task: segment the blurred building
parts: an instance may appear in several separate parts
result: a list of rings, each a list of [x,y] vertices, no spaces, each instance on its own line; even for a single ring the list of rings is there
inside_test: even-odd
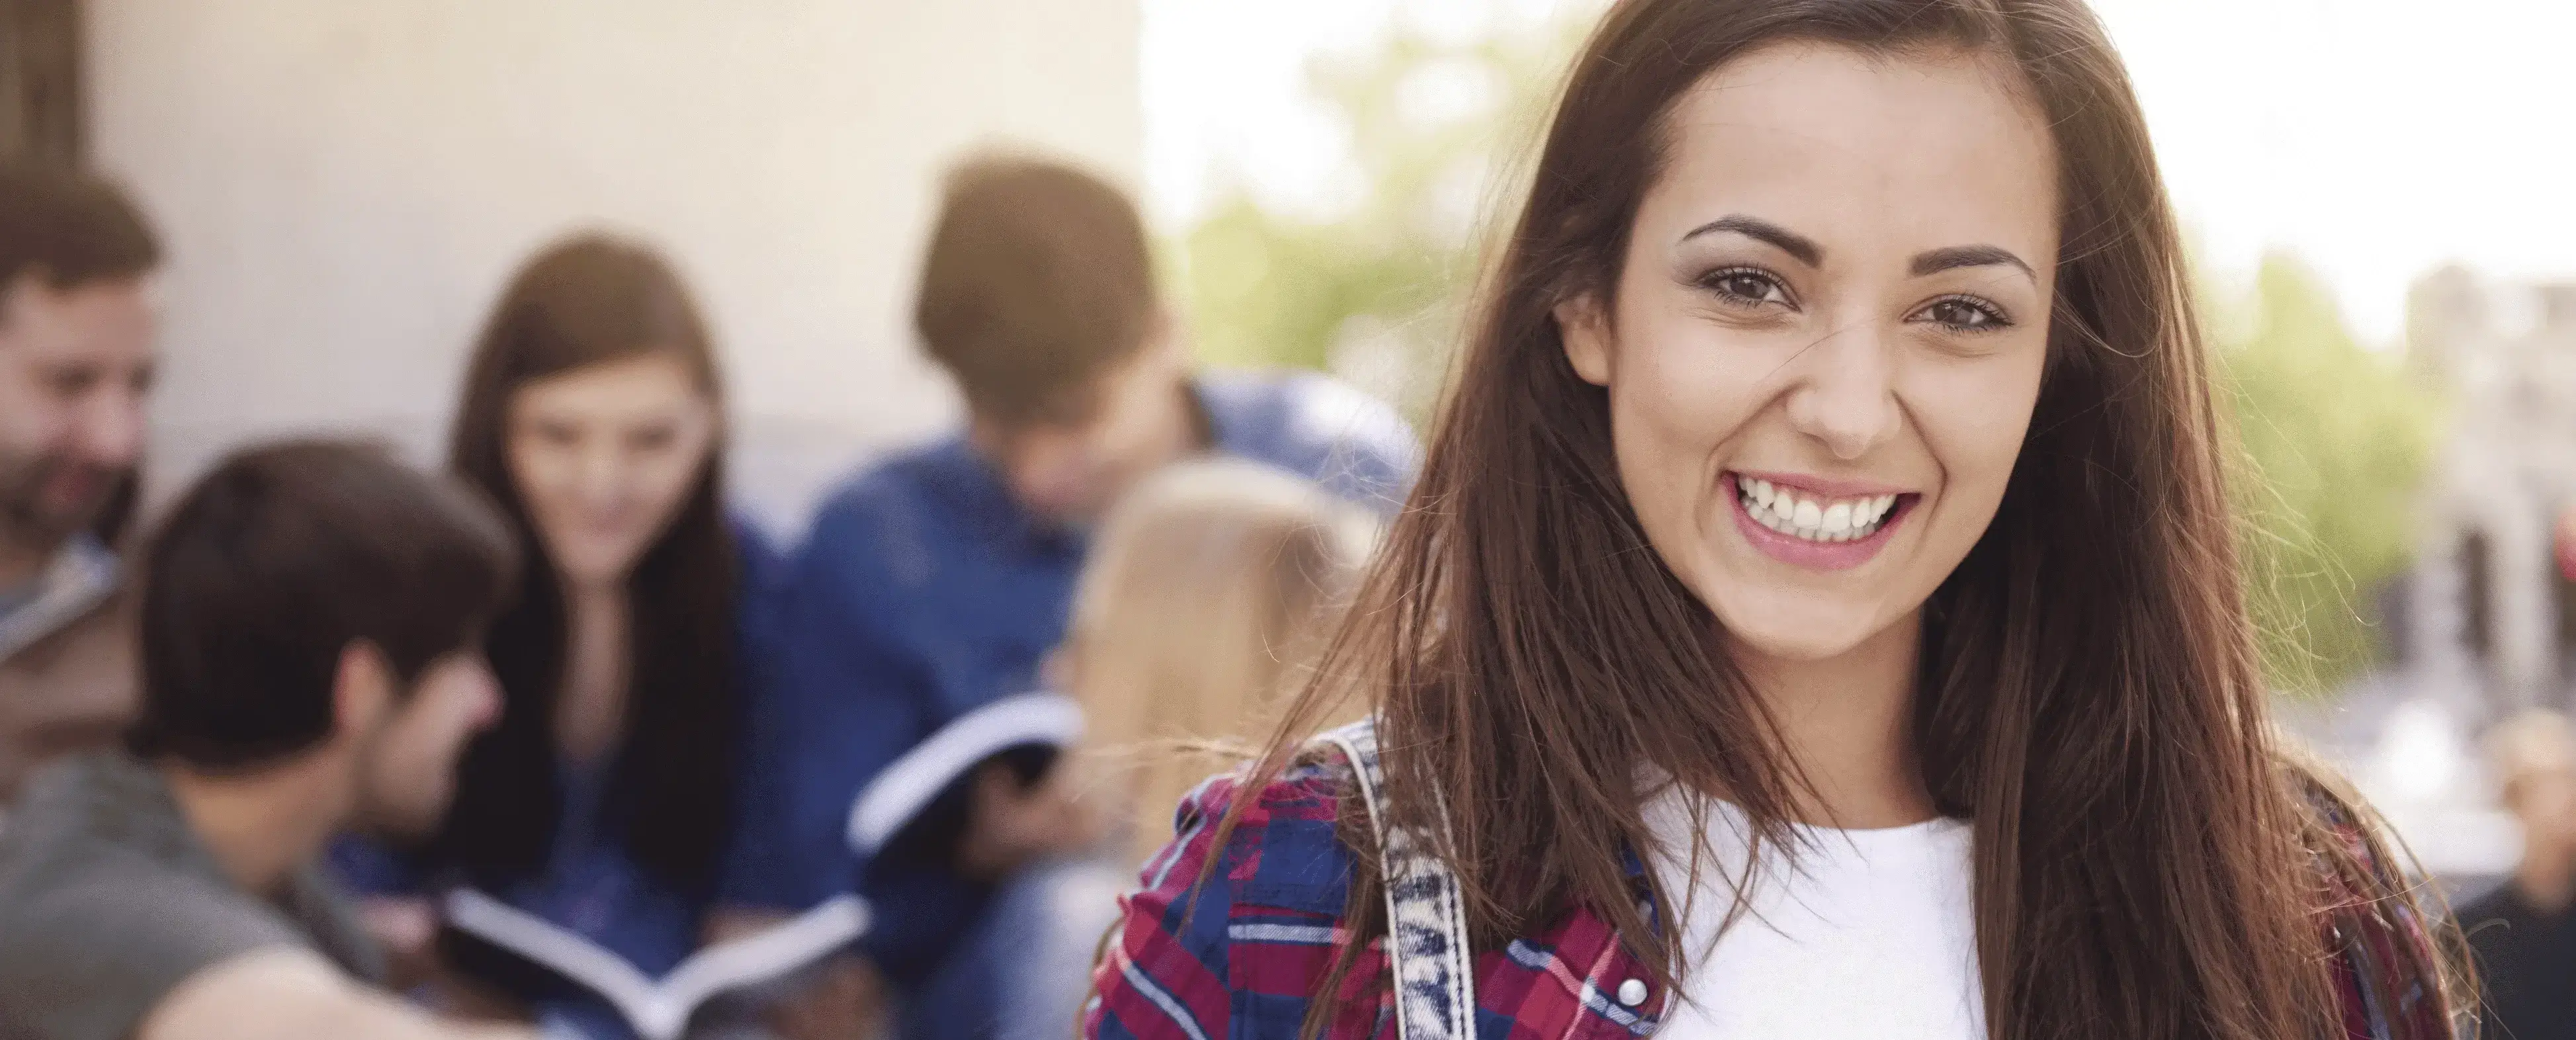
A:
[[[2415,567],[2375,599],[2393,651],[2386,669],[2364,677],[2325,701],[2284,704],[2285,720],[2348,770],[2433,870],[2471,887],[2510,869],[2520,846],[2513,824],[2493,808],[2493,786],[2478,739],[2490,724],[2524,706],[2570,707],[2576,687],[2576,589],[2556,566],[2553,535],[2557,518],[2576,505],[2576,284],[2510,285],[2486,281],[2453,267],[2418,280],[2408,303],[2408,363],[2413,377],[2445,389],[2447,429],[2419,495]]]
[[[2576,678],[2576,590],[2555,564],[2553,533],[2557,518],[2576,505],[2576,284],[2490,285],[2454,267],[2419,280],[2409,303],[2409,362],[2417,376],[2445,387],[2450,400],[2449,429],[2423,490],[2418,561],[2407,592],[2405,631],[2398,633],[2404,666],[2415,675],[2448,680],[2475,694],[2461,707],[2479,720],[2534,704],[2565,707]]]
[[[171,255],[166,373],[157,413],[155,482],[165,488],[246,437],[313,428],[376,431],[430,458],[442,436],[467,344],[512,266],[549,237],[589,224],[630,231],[666,247],[700,292],[731,370],[738,488],[758,512],[784,525],[822,483],[862,453],[945,420],[954,404],[916,356],[906,319],[919,247],[945,165],[975,146],[1007,141],[1070,155],[1132,182],[1142,166],[1138,0],[943,0],[939,3],[673,0],[0,0],[0,10],[77,9],[87,159],[132,186],[163,229]]]

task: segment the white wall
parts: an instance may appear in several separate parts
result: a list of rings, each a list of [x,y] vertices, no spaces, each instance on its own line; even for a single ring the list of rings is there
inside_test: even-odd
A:
[[[737,484],[757,509],[780,521],[863,451],[916,435],[952,415],[953,399],[916,356],[905,316],[939,170],[966,148],[1002,140],[1074,154],[1132,183],[1142,159],[1136,0],[88,0],[94,143],[98,165],[128,182],[153,214],[171,250],[165,384],[158,403],[155,469],[164,488],[247,436],[320,427],[381,430],[428,457],[442,432],[467,343],[508,271],[544,238],[583,224],[627,229],[664,245],[693,280],[725,346],[737,416]]]

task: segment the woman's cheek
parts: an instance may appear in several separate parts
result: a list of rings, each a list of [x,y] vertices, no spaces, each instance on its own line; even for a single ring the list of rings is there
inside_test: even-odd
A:
[[[1682,328],[1649,330],[1652,337],[1637,354],[1642,363],[1621,374],[1636,385],[1642,417],[1651,423],[1659,441],[1695,456],[1686,461],[1695,466],[1705,460],[1698,458],[1727,440],[1747,420],[1748,400],[1758,394],[1762,374],[1741,363],[1759,350],[1734,341],[1714,330],[1686,325]]]
[[[510,473],[520,495],[532,509],[543,511],[552,508],[563,480],[564,452],[550,449],[543,445],[523,443],[512,445],[510,452]]]
[[[1990,467],[1998,463],[2008,469],[2026,436],[2038,389],[2039,369],[2035,359],[2013,356],[1962,362],[1954,359],[1924,360],[1909,366],[1899,392],[1910,417],[1947,468]]]

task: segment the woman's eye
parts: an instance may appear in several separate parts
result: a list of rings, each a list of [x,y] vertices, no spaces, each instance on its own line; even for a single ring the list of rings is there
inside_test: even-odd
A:
[[[1777,279],[1763,272],[1746,269],[1729,269],[1715,272],[1703,279],[1703,285],[1735,304],[1749,306],[1788,302],[1787,294]]]
[[[629,442],[634,450],[646,452],[659,452],[668,449],[677,443],[679,436],[676,430],[664,427],[656,427],[633,432],[629,436]]]
[[[2010,324],[1998,310],[1979,301],[1962,298],[1947,298],[1933,303],[1922,312],[1925,319],[1956,331],[1986,331],[2005,327]]]

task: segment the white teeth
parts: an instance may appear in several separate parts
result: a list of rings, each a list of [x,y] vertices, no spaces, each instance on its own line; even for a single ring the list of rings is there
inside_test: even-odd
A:
[[[1899,496],[1892,494],[1826,503],[1799,497],[1785,488],[1775,486],[1766,481],[1738,477],[1738,485],[1747,514],[1757,522],[1780,533],[1820,543],[1838,543],[1870,537],[1882,524]]]

